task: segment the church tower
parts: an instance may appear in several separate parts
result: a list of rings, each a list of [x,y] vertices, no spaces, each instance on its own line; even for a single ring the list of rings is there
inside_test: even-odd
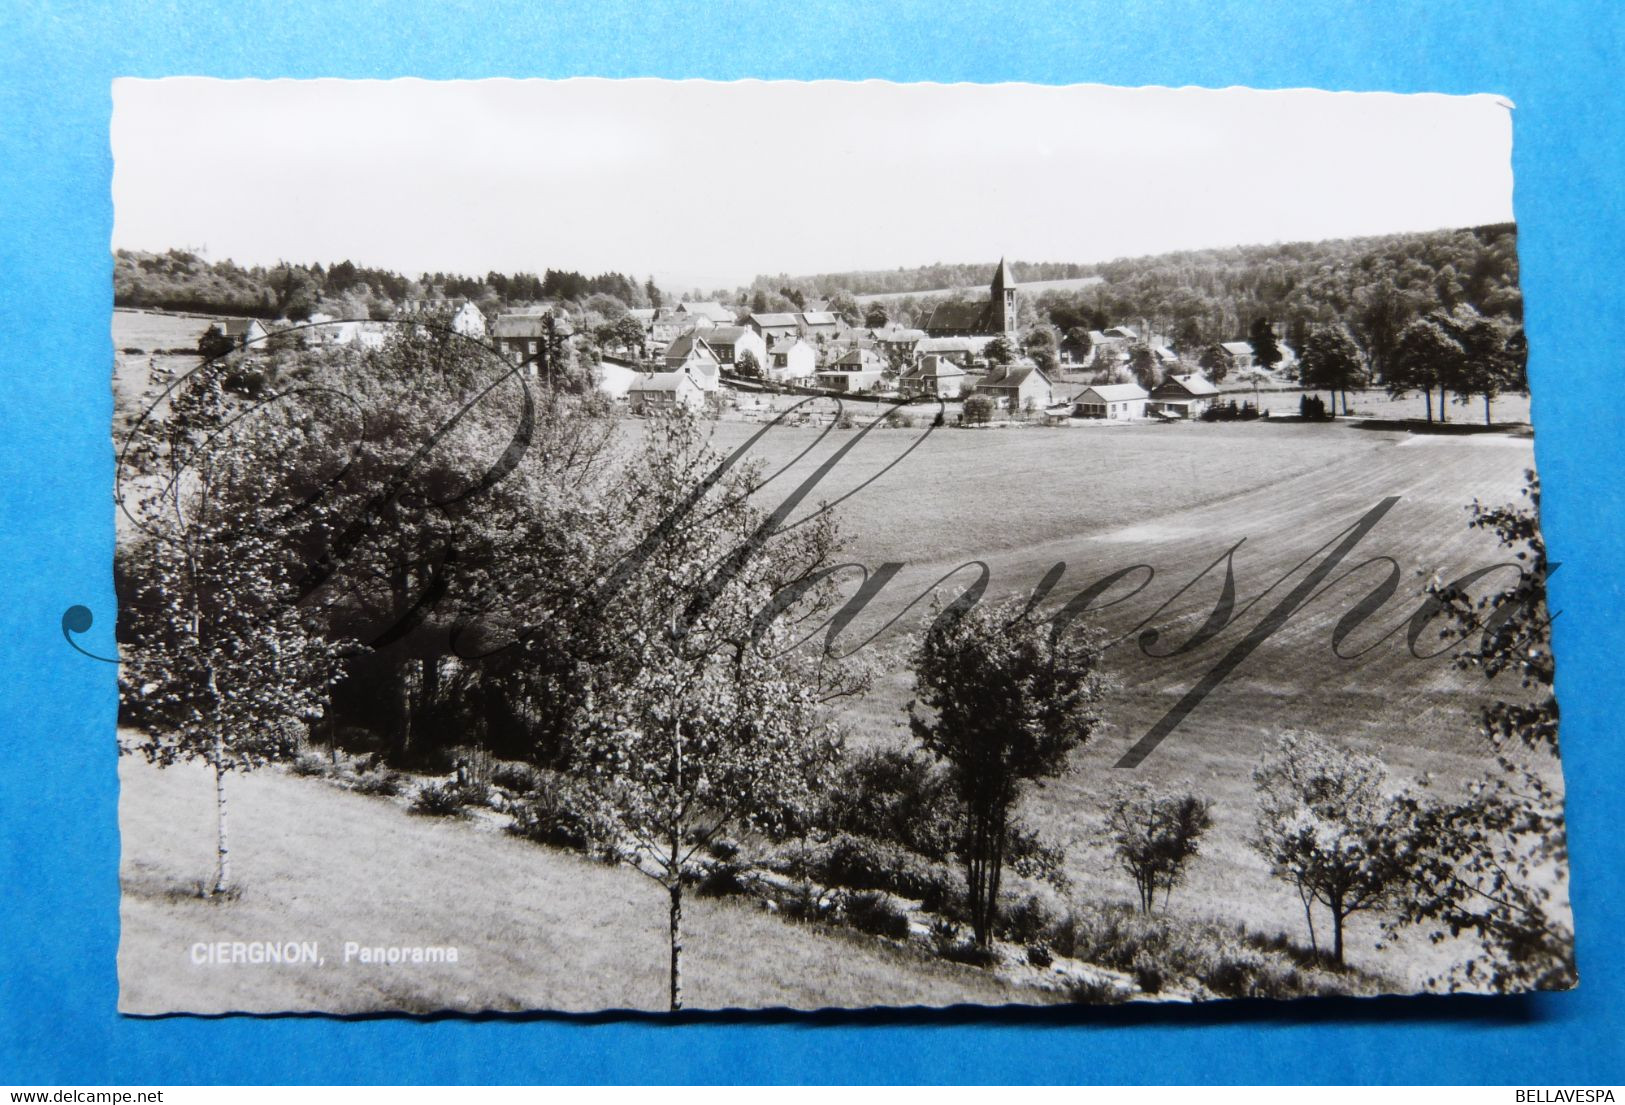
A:
[[[991,280],[989,327],[995,332],[1011,336],[1017,332],[1016,282],[1010,267],[1002,257]]]

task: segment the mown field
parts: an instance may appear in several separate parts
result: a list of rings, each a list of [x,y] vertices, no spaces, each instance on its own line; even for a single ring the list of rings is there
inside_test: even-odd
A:
[[[274,770],[232,777],[230,795],[237,901],[212,902],[192,896],[193,883],[210,877],[214,842],[212,778],[200,764],[160,770],[133,756],[121,759],[120,831],[123,839],[119,1009],[125,1013],[321,1010],[331,1013],[469,1011],[666,1009],[666,896],[658,885],[628,868],[613,868],[458,822],[412,816],[391,803]],[[693,897],[686,903],[685,986],[691,1008],[989,1004],[1035,999],[973,968],[947,964],[860,936],[785,922],[746,904]],[[317,941],[323,965],[196,965],[192,945],[218,941]],[[458,962],[392,966],[343,961],[347,940],[364,946],[433,945],[458,947]]]
[[[866,488],[853,490],[920,438],[922,430],[876,430],[858,443],[820,494],[835,500],[852,541],[848,558],[871,567],[893,560],[907,565],[842,639],[860,642],[951,570],[974,560],[989,567],[989,597],[1028,594],[1056,563],[1067,566],[1044,608],[1054,609],[1106,574],[1143,563],[1155,571],[1143,592],[1100,613],[1096,621],[1116,639],[1106,661],[1118,685],[1104,707],[1105,722],[1065,775],[1034,792],[1026,812],[1066,847],[1078,895],[1132,900],[1132,887],[1092,841],[1103,796],[1114,782],[1140,779],[1190,788],[1216,801],[1215,830],[1173,903],[1174,912],[1304,935],[1301,908],[1292,889],[1274,880],[1245,843],[1253,818],[1252,770],[1285,729],[1308,729],[1386,757],[1399,783],[1432,774],[1434,788],[1448,792],[1492,763],[1472,723],[1481,702],[1517,689],[1463,675],[1442,659],[1418,660],[1408,650],[1403,634],[1375,643],[1417,611],[1424,582],[1437,571],[1445,580],[1508,559],[1486,535],[1466,529],[1467,503],[1515,501],[1532,457],[1531,438],[1496,434],[1456,437],[1360,429],[1355,426],[1253,423],[1066,429],[938,430]],[[1342,660],[1331,649],[1331,629],[1387,572],[1381,564],[1325,587],[1218,687],[1133,771],[1113,765],[1310,570],[1293,570],[1389,495],[1399,500],[1343,566],[1390,556],[1402,575],[1397,596],[1343,646],[1360,659]],[[1350,962],[1424,982],[1461,951],[1408,940],[1379,954],[1377,925],[1357,917],[1351,928]],[[879,688],[849,714],[854,741],[906,742],[905,705],[913,689],[905,664],[893,663]],[[1238,612],[1229,629],[1188,654],[1168,656],[1207,617],[1220,593],[1223,567],[1191,583],[1238,541],[1233,563]],[[756,450],[776,469],[810,446],[817,430],[774,431]],[[851,432],[834,431],[766,489],[781,497],[828,452],[851,441]],[[731,448],[757,427],[720,424],[715,441]],[[1162,630],[1160,641],[1143,651],[1135,635],[1146,626]],[[939,593],[949,599],[975,576],[967,569]],[[1144,572],[1100,600],[1126,596]],[[905,648],[908,635],[895,630],[881,637]]]

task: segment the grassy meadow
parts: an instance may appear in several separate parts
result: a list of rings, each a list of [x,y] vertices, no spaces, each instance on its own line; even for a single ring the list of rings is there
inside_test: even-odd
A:
[[[660,886],[628,868],[614,868],[457,821],[412,816],[387,800],[348,793],[319,780],[270,769],[229,779],[235,878],[244,890],[236,901],[208,901],[192,894],[194,883],[209,879],[214,837],[212,776],[200,763],[160,769],[128,756],[121,760],[120,831],[123,839],[119,1009],[126,1014],[319,1011],[343,1014],[379,1011],[664,1010],[667,999],[666,897]],[[685,988],[695,1009],[1032,1002],[1034,991],[1013,989],[987,973],[842,931],[785,922],[740,901],[690,897],[686,904]],[[322,965],[196,965],[190,959],[194,942],[317,941]],[[457,964],[383,965],[343,961],[345,941],[366,945],[448,945],[458,947]]]
[[[812,497],[836,500],[850,544],[846,558],[874,568],[886,560],[908,565],[845,633],[850,644],[865,639],[952,569],[978,559],[989,567],[988,598],[1028,593],[1059,562],[1066,570],[1042,608],[1055,610],[1084,587],[1119,569],[1148,564],[1155,571],[1142,592],[1127,598],[1143,571],[1102,597],[1096,621],[1115,640],[1106,664],[1118,685],[1104,706],[1104,724],[1063,776],[1032,792],[1026,814],[1066,847],[1077,896],[1132,901],[1132,886],[1092,841],[1102,797],[1114,782],[1140,780],[1190,788],[1216,801],[1214,828],[1171,906],[1176,915],[1236,922],[1305,939],[1301,907],[1292,888],[1274,880],[1245,843],[1254,817],[1251,771],[1283,731],[1304,728],[1385,757],[1399,782],[1432,777],[1432,787],[1446,793],[1493,763],[1473,722],[1480,704],[1518,691],[1512,678],[1493,685],[1407,651],[1404,628],[1434,572],[1446,580],[1509,559],[1488,535],[1466,528],[1468,502],[1514,502],[1533,460],[1532,438],[1503,434],[1452,436],[1366,430],[1352,424],[1199,424],[935,431],[869,486],[856,488],[910,447],[924,431],[875,429]],[[1134,770],[1113,764],[1308,572],[1299,566],[1388,495],[1400,499],[1321,590],[1227,678]],[[1379,953],[1376,921],[1358,914],[1351,922],[1349,962],[1426,982],[1462,950],[1415,941]],[[775,430],[755,448],[771,470],[794,461],[763,493],[782,497],[852,431]],[[848,719],[856,742],[904,742],[912,676],[900,662]],[[1345,571],[1374,557],[1392,557],[1401,575],[1396,597],[1343,644],[1347,660],[1332,654],[1331,633],[1338,620],[1387,573],[1379,564],[1336,582]],[[1224,566],[1197,577],[1239,541],[1232,559],[1238,611],[1230,628],[1188,654],[1168,656],[1206,619],[1220,592]],[[758,428],[723,423],[714,434],[718,447],[732,447]],[[948,600],[976,576],[966,569],[938,592]],[[1137,635],[1144,626],[1161,629],[1161,639],[1143,651]],[[924,615],[923,601],[900,624]],[[905,636],[895,627],[880,642]],[[1431,632],[1417,648],[1431,652]]]

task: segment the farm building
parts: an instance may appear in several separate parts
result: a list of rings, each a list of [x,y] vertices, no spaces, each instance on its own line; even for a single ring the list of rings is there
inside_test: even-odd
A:
[[[817,355],[812,345],[798,336],[780,337],[771,348],[766,363],[766,377],[776,381],[805,380],[813,375],[816,369]]]
[[[1219,343],[1234,359],[1234,366],[1237,371],[1252,369],[1255,364],[1255,357],[1253,349],[1249,342],[1241,341]]]
[[[877,390],[887,367],[885,359],[872,349],[855,347],[846,351],[827,368],[816,372],[816,379],[819,386],[832,390],[851,393]]]
[[[666,350],[664,358],[666,372],[688,373],[702,390],[708,392],[716,390],[720,381],[720,359],[700,332],[690,331],[679,336]]]
[[[840,334],[842,327],[841,321],[835,314],[825,311],[806,311],[796,315],[802,336],[813,337],[835,338]]]
[[[1113,420],[1127,420],[1145,417],[1148,394],[1141,386],[1135,383],[1096,385],[1086,388],[1074,398],[1074,414],[1079,417]]]
[[[1147,405],[1147,413],[1183,418],[1198,417],[1210,407],[1218,394],[1218,388],[1199,373],[1171,376],[1152,390]]]
[[[767,347],[760,335],[746,327],[734,325],[714,327],[703,332],[704,341],[724,368],[732,369],[743,353],[749,352],[754,358],[759,369],[767,365]]]
[[[694,411],[704,409],[705,395],[692,377],[687,372],[657,372],[638,375],[629,385],[626,395],[629,409],[636,413],[656,413],[675,410],[681,407]]]
[[[768,313],[751,313],[744,323],[770,345],[781,338],[798,336],[802,333],[797,314],[778,312]]]
[[[904,395],[943,398],[958,398],[964,389],[966,374],[963,368],[941,355],[929,354],[921,358],[917,365],[903,374],[899,382],[900,389]]]
[[[1053,385],[1041,368],[1031,364],[1015,364],[994,368],[975,388],[977,393],[991,397],[999,407],[1011,410],[1043,410],[1053,403]]]

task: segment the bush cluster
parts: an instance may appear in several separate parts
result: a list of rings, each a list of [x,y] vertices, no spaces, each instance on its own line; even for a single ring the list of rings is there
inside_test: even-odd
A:
[[[842,904],[842,916],[847,924],[863,932],[899,940],[907,938],[910,930],[907,914],[886,894],[869,891],[848,895]]]
[[[488,805],[490,801],[490,789],[484,784],[458,784],[454,782],[426,784],[419,788],[411,806],[411,812],[428,816],[459,817],[465,815],[469,806]]]
[[[940,905],[951,903],[963,890],[956,885],[958,874],[942,864],[933,862],[901,846],[873,838],[842,833],[809,856],[808,872],[825,885],[862,890],[885,890],[902,897]]]
[[[506,831],[534,842],[581,851],[603,858],[615,856],[618,833],[613,816],[600,800],[582,783],[558,772],[537,770],[525,799],[511,808],[515,819]]]
[[[1258,419],[1260,415],[1258,408],[1250,401],[1245,401],[1239,405],[1233,399],[1225,403],[1215,403],[1201,413],[1201,420],[1207,422],[1249,421]]]
[[[1328,416],[1326,404],[1318,395],[1306,394],[1300,397],[1299,411],[1300,417],[1313,420],[1326,420]]]
[[[366,771],[356,777],[352,787],[357,793],[379,796],[396,796],[404,790],[406,779],[402,773],[393,770],[379,769]]]

